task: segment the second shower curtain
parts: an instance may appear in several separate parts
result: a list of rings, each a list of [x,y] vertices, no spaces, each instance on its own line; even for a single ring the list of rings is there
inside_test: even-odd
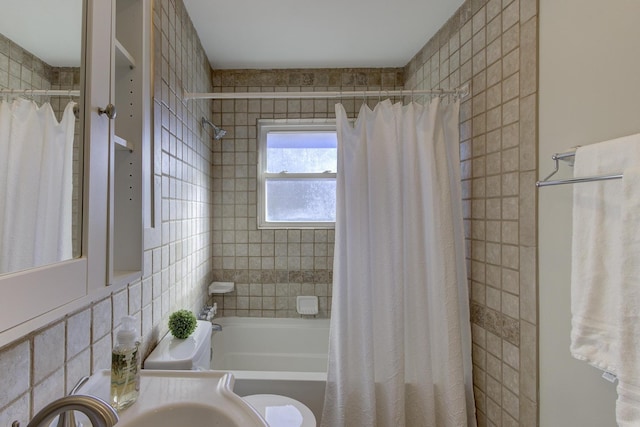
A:
[[[69,102],[59,123],[51,106],[48,102],[38,107],[34,101],[18,98],[12,102],[0,101],[0,273],[13,272],[72,258],[72,196],[73,144],[75,120],[73,112],[74,102]]]
[[[321,425],[327,427],[450,427],[475,426],[475,413],[472,390],[469,311],[463,240],[459,163],[458,102],[442,105],[439,98],[424,106],[414,103],[405,106],[385,100],[372,110],[364,104],[354,125],[350,123],[341,104],[336,105],[338,139],[337,210],[330,348],[326,396]]]

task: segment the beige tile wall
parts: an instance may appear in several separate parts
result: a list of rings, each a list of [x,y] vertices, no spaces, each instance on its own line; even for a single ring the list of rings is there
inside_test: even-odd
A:
[[[470,287],[473,343],[474,385],[479,426],[537,426],[537,343],[536,242],[536,193],[535,189],[537,128],[537,2],[533,0],[469,0],[406,66],[407,88],[455,87],[469,83],[472,95],[461,103],[460,146],[468,271]]]
[[[211,90],[211,69],[181,0],[156,1],[154,10],[156,144],[161,144],[160,169],[156,173],[162,184],[162,206],[161,241],[157,246],[145,248],[143,278],[103,300],[96,301],[38,331],[23,337],[0,350],[0,425],[7,426],[17,419],[25,426],[32,415],[50,401],[63,395],[83,376],[110,367],[110,353],[114,333],[123,315],[131,314],[140,319],[144,347],[143,354],[147,352],[167,330],[166,324],[169,313],[178,308],[197,310],[206,302],[206,286],[211,279],[212,257],[211,232],[211,151],[208,137],[199,127],[199,117],[211,115],[211,103],[206,101],[181,101],[182,88],[205,92]]]
[[[296,310],[296,295],[314,295],[319,297],[319,317],[330,317],[334,230],[258,230],[256,221],[257,119],[334,118],[336,100],[318,99],[261,99],[255,100],[217,100],[213,102],[212,121],[229,132],[221,141],[211,140],[213,151],[213,222],[214,276],[216,280],[234,281],[237,285],[234,292],[213,298],[222,316],[298,317]],[[289,69],[285,70],[215,70],[213,76],[214,91],[230,92],[309,91],[341,91],[392,89],[401,89],[403,81],[403,69]],[[341,100],[350,117],[354,117],[364,100],[346,98]],[[374,106],[377,100],[368,99],[369,106]]]

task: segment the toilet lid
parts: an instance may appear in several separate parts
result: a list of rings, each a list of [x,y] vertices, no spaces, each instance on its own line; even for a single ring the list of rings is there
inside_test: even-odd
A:
[[[308,407],[302,403],[296,400],[285,396],[269,394],[256,394],[243,397],[243,399],[256,409],[265,419],[270,427],[316,427],[316,420],[314,415]]]

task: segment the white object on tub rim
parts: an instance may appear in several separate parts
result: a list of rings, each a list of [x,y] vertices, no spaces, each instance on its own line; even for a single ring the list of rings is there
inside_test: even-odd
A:
[[[209,291],[209,295],[227,293],[233,291],[235,286],[234,282],[221,282],[215,281],[210,284],[208,289]]]
[[[297,296],[297,312],[302,315],[314,315],[318,314],[318,296]]]

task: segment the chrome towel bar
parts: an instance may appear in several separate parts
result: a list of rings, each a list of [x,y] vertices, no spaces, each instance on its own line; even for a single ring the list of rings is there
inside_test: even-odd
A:
[[[616,174],[596,176],[586,177],[580,177],[549,181],[549,179],[559,171],[559,161],[566,161],[570,166],[574,166],[575,148],[573,150],[552,155],[552,159],[555,163],[555,168],[549,175],[542,180],[536,182],[536,187],[540,188],[541,187],[589,182],[620,179],[624,176],[621,174]]]

